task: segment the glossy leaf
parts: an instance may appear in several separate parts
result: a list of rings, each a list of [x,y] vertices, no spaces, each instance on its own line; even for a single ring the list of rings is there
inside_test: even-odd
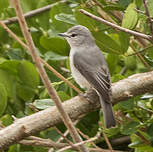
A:
[[[66,56],[63,56],[50,51],[44,54],[45,58],[45,60],[51,60],[60,61],[65,60],[69,57]]]
[[[64,3],[58,3],[60,4],[56,5],[53,7],[52,8],[50,12],[50,17],[52,21],[52,25],[56,28],[55,29],[61,32],[63,32],[68,31],[66,30],[72,26],[72,24],[66,23],[62,21],[57,20],[55,17],[57,14],[63,13],[68,14],[72,14],[72,10],[70,9],[69,5],[68,5]]]
[[[42,47],[43,47],[49,51],[52,51],[56,53],[57,54],[63,55],[65,56],[69,54],[70,47],[69,46],[65,39],[58,37],[50,37],[42,36],[40,39],[40,43]]]
[[[94,32],[93,35],[95,38],[96,43],[102,51],[110,53],[118,54],[122,53],[118,50],[120,50],[120,47],[115,40],[112,39],[111,36],[108,35],[103,32]]]
[[[139,124],[138,122],[132,121],[133,122],[129,122],[125,124],[122,128],[121,133],[125,135],[127,135],[137,132],[137,128]]]
[[[7,106],[7,92],[5,87],[4,84],[0,83],[0,116],[3,114]]]
[[[30,87],[35,88],[39,85],[39,80],[40,82],[39,77],[39,75],[34,65],[31,63],[27,61],[23,61],[19,64],[18,69],[18,74],[21,81],[26,85]]]
[[[69,14],[61,13],[56,15],[55,14],[55,19],[60,21],[74,25],[78,24],[77,23],[73,15]]]
[[[27,61],[23,61],[19,64],[18,69],[18,75],[20,80],[17,85],[17,92],[19,97],[26,101],[32,99],[36,91],[36,89],[39,84],[39,75],[36,69],[33,64]]]
[[[79,7],[75,10],[74,14],[78,24],[85,26],[90,30],[91,30],[91,31],[95,29],[93,28],[96,28],[97,23],[92,19],[81,13],[80,13],[79,9],[81,9],[81,7]],[[89,9],[85,9],[84,7],[85,10],[91,12]]]
[[[16,78],[8,72],[4,70],[0,69],[0,84],[3,84],[5,87],[7,94],[9,97],[13,97],[14,96],[14,92],[15,90],[14,91],[15,87],[14,89],[16,83],[15,79],[16,81]]]
[[[123,17],[122,23],[122,27],[130,29],[134,29],[136,25],[138,20],[138,16],[136,10],[133,10],[136,8],[136,4],[134,3],[133,3],[129,4],[129,5],[125,11],[125,13]]]
[[[52,106],[54,106],[54,104],[53,100],[49,99],[38,99],[40,100],[35,100],[33,104],[35,107],[41,110],[48,108]]]
[[[0,0],[0,7],[1,5],[0,10],[0,14],[5,8],[6,10],[9,5],[9,0]]]

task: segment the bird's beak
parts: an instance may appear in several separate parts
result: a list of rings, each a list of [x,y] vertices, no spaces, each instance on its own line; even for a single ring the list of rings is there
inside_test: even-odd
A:
[[[66,37],[71,38],[69,37],[71,36],[66,33],[59,33],[58,35],[62,37]]]

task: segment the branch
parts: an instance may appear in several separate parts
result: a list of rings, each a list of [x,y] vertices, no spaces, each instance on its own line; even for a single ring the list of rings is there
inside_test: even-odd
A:
[[[29,137],[30,139],[31,140],[27,139],[29,140],[25,139],[20,141],[19,143],[25,145],[39,146],[48,147],[54,147],[55,149],[59,148],[57,149],[62,148],[69,145],[66,143],[57,143],[53,141],[50,139],[43,139],[38,137],[32,136]]]
[[[0,150],[2,150],[19,141],[24,138],[33,134],[35,134],[41,131],[54,126],[62,122],[61,117],[56,107],[54,106],[44,110],[17,120],[11,125],[5,128],[0,130]],[[112,84],[113,96],[113,104],[115,104],[121,101],[129,99],[129,98],[149,92],[153,91],[153,72],[145,72],[147,73],[136,74],[131,76],[126,79],[121,80],[118,82]],[[88,99],[90,99],[90,103],[85,99],[79,96],[77,96],[71,99],[64,102],[63,106],[65,110],[69,115],[72,120],[76,120],[82,116],[83,115],[96,110],[100,108],[100,105],[97,94],[93,91],[92,92],[88,92],[87,95]],[[21,127],[22,127],[26,128],[26,134],[25,134],[21,132],[20,134]]]
[[[128,56],[132,56],[137,54],[142,53],[146,51],[151,48],[153,48],[153,45],[143,48],[139,51],[137,51],[131,54],[128,54]]]
[[[100,137],[100,133],[98,131],[98,134],[96,136],[89,139],[81,142],[79,143],[74,144],[73,146],[77,146],[80,145],[90,142],[92,142],[96,140]],[[57,151],[58,152],[62,152],[66,150],[71,149],[71,146],[66,146],[68,147],[65,147]]]
[[[133,31],[122,27],[107,21],[103,19],[88,12],[82,9],[80,9],[80,12],[93,19],[97,21],[112,27],[112,28],[117,29],[124,32],[128,33],[128,34],[143,38],[143,39],[150,40],[148,41],[152,42],[152,37],[149,35],[144,34],[139,32]]]
[[[32,57],[33,61],[34,61],[38,71],[39,71],[40,76],[47,90],[49,95],[53,100],[64,123],[68,129],[72,137],[75,142],[82,142],[82,140],[77,131],[70,118],[62,106],[61,100],[57,94],[56,90],[54,88],[51,84],[49,79],[39,59],[39,57],[36,50],[31,36],[28,30],[28,26],[27,25],[24,17],[22,11],[21,7],[19,3],[19,0],[13,0],[13,2],[15,9],[17,15],[19,19],[19,23],[23,34],[27,44],[29,47],[29,51]],[[83,145],[82,145],[78,147],[79,151],[84,152],[88,152],[88,149]]]
[[[150,65],[148,64],[140,53],[135,54],[137,55],[137,56],[144,65],[149,71],[152,71],[152,69]],[[130,43],[130,47],[134,50],[132,51],[137,52],[136,48],[131,44]]]
[[[145,11],[145,12],[147,19],[150,29],[150,32],[153,37],[153,28],[150,14],[148,8],[147,4],[147,0],[143,0]]]
[[[62,0],[62,1],[51,4],[38,9],[30,11],[30,12],[24,14],[25,19],[26,18],[29,18],[37,15],[44,12],[48,11],[54,6],[59,4],[60,3],[65,3],[66,1],[67,0]],[[8,25],[13,23],[18,22],[18,17],[13,17],[11,18],[10,18],[6,20],[3,21],[4,24]]]
[[[122,136],[124,137],[120,137],[115,139],[110,140],[111,144],[116,146],[117,145],[121,145],[126,143],[130,143],[131,139],[130,140],[130,136]]]

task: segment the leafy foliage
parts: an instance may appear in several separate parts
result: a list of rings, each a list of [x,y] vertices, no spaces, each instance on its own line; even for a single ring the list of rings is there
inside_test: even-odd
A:
[[[58,36],[58,33],[64,32],[69,28],[75,25],[80,24],[86,26],[92,33],[97,44],[105,56],[111,73],[112,82],[116,82],[133,74],[149,71],[145,66],[134,53],[133,47],[138,51],[142,51],[142,46],[139,40],[128,34],[115,30],[88,17],[79,12],[79,9],[84,9],[91,13],[111,21],[123,27],[145,33],[150,34],[150,30],[148,25],[146,16],[136,11],[136,9],[145,10],[142,0],[119,0],[115,2],[103,0],[98,0],[98,1],[102,7],[102,9],[92,1],[84,0],[79,0],[75,1],[69,0],[68,2],[55,5],[50,10],[29,18],[28,17],[27,22],[39,55],[64,76],[67,78],[78,87],[77,85],[71,77],[68,56],[70,48],[66,40]],[[8,34],[5,30],[0,27],[0,120],[4,126],[10,125],[13,122],[11,116],[21,117],[35,113],[29,106],[32,102],[36,109],[41,110],[54,105],[52,99],[51,101],[43,84],[40,80],[39,75],[28,52],[13,39]],[[131,139],[130,144],[125,144],[118,146],[113,146],[114,149],[125,150],[132,150],[136,152],[149,152],[153,151],[153,116],[153,94],[147,94],[141,97],[139,96],[118,104],[113,107],[117,116],[118,124],[116,128],[104,129],[105,132],[110,139],[119,138],[128,135]],[[89,114],[80,120],[77,126],[82,132],[90,137],[95,135],[101,126],[99,122],[103,122],[103,115],[97,111]],[[46,69],[49,77],[62,101],[68,100],[76,95],[76,92],[47,69]],[[32,0],[20,0],[24,13],[56,2],[55,0],[50,1]],[[0,0],[0,19],[5,20],[16,15],[13,8],[9,6],[9,0]],[[12,152],[16,151],[20,152],[25,151],[35,152],[39,151],[44,152],[48,151],[48,148],[29,146],[25,146],[18,144],[11,146],[8,150],[8,152]],[[152,44],[143,40],[146,48],[141,54],[145,61],[151,68],[153,65],[153,51]],[[47,131],[43,131],[38,135],[44,138],[49,138],[57,141],[60,137],[54,129],[48,129]],[[24,41],[24,39],[18,24],[14,23],[9,25],[9,28]],[[153,1],[151,0],[147,2],[151,18],[153,16]],[[102,136],[97,145],[104,148],[106,144]],[[66,130],[62,123],[57,127],[63,132]],[[114,11],[119,13],[117,15],[113,15]]]

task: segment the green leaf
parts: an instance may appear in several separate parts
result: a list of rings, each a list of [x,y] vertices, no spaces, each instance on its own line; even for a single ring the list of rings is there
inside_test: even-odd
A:
[[[44,54],[45,58],[46,61],[50,60],[57,61],[65,60],[69,57],[65,56],[62,56],[53,52],[50,51]]]
[[[18,75],[23,84],[33,88],[36,89],[39,84],[40,78],[39,80],[39,75],[34,65],[28,61],[21,61],[21,62],[18,66]]]
[[[153,124],[152,124],[150,125],[149,125],[148,129],[147,127],[147,132],[149,136],[153,137]]]
[[[129,2],[130,4],[132,0],[119,0],[118,3],[119,5],[123,7],[127,7],[129,4]]]
[[[116,82],[125,78],[125,76],[124,76],[119,73],[115,74],[114,74],[111,79],[112,82]]]
[[[25,101],[31,100],[34,96],[36,92],[37,91],[33,88],[24,84],[25,83],[17,83],[16,88],[17,93],[18,97],[19,97]]]
[[[63,91],[58,91],[58,95],[62,101],[64,101],[70,99],[70,96]]]
[[[111,5],[104,6],[103,9],[105,11],[116,10],[121,11],[125,10],[123,9],[125,8],[119,5],[113,4],[109,4]]]
[[[153,98],[153,94],[146,94],[141,97],[142,100],[151,99]]]
[[[19,97],[26,101],[32,99],[34,96],[36,92],[36,89],[39,84],[39,75],[34,65],[31,63],[27,61],[23,61],[19,64],[18,69],[18,75],[20,80],[17,84],[17,93]]]
[[[23,59],[23,54],[21,49],[17,48],[18,49],[14,48],[11,48],[7,51],[5,51],[6,56],[10,57],[9,58],[9,59],[14,60],[19,60]]]
[[[58,37],[52,37],[42,36],[40,39],[40,43],[42,47],[43,47],[49,51],[52,51],[56,53],[57,54],[63,55],[65,56],[69,54],[70,47],[69,46],[66,40],[62,38]]]
[[[107,62],[109,69],[109,70],[112,75],[114,73],[117,66],[118,59],[118,55],[110,54],[108,54],[107,57]]]
[[[149,11],[149,13],[152,19],[153,16],[153,1],[151,0],[149,0],[147,4]]]
[[[134,121],[126,123],[123,127],[122,125],[121,132],[123,135],[129,135],[134,133],[138,131],[137,126],[138,128],[139,123]]]
[[[26,0],[20,0],[20,3],[22,7],[22,9],[24,13],[37,8],[38,0],[31,0],[33,1],[29,0],[24,1]]]
[[[56,15],[55,14],[55,19],[60,21],[74,25],[77,25],[77,23],[75,19],[74,15],[70,14],[61,13]]]
[[[95,28],[96,30],[96,26],[99,24],[97,22],[83,14],[79,11],[81,8],[82,7],[78,7],[75,11],[74,13],[75,19],[76,19],[78,24],[85,26],[90,30],[93,31]],[[94,13],[89,9],[84,8],[84,10],[89,11],[87,12]]]
[[[153,47],[151,48],[146,49],[147,55],[150,57],[148,58],[152,58],[153,60]]]
[[[50,16],[52,21],[52,24],[56,29],[57,30],[61,32],[63,32],[67,31],[68,28],[72,27],[72,24],[66,23],[62,21],[57,20],[55,17],[56,15],[61,13],[68,14],[72,14],[72,10],[69,6],[68,4],[64,3],[60,3],[57,5],[53,6],[50,12]]]
[[[124,61],[125,61],[125,66],[129,69],[133,71],[134,70],[137,68],[136,59],[136,57],[134,56],[130,56],[126,57]]]
[[[115,41],[108,35],[103,32],[94,32],[92,33],[95,38],[96,43],[102,51],[110,53],[120,54],[122,52],[118,51],[120,50],[120,46],[115,42],[117,41]]]
[[[120,130],[120,128],[116,127],[111,127],[113,128],[106,129],[104,130],[107,135],[107,137],[115,136],[115,135],[119,134]]]
[[[12,117],[8,114],[5,115],[0,118],[0,120],[4,126],[7,126],[13,123],[13,121]]]
[[[14,88],[16,83],[16,79],[15,76],[11,75],[9,72],[8,70],[8,72],[4,70],[0,69],[0,83],[4,85],[8,96],[11,97],[15,96],[14,95]]]
[[[17,68],[20,62],[21,61],[13,60],[7,60],[3,61],[0,65],[0,68],[5,70],[9,73],[15,75],[17,74]]]
[[[137,23],[138,19],[138,15],[136,11],[134,9],[137,7],[135,3],[133,3],[129,4],[129,6],[127,8],[123,17],[122,23],[122,27],[129,29],[134,29]]]
[[[1,82],[0,85],[0,116],[3,114],[7,106],[7,92],[5,87]]]
[[[0,0],[0,13],[2,13],[4,9],[8,8],[9,4],[9,0]]]
[[[98,127],[99,115],[99,111],[95,111],[95,112],[88,113],[85,117],[83,117],[79,123],[78,122],[77,127],[87,135],[90,137],[91,137],[95,136],[98,130],[99,126]]]
[[[42,99],[38,100],[35,100],[33,104],[35,107],[42,110],[50,107],[54,106],[54,104],[53,100],[49,99]]]
[[[134,106],[134,102],[133,99],[129,99],[125,101],[119,103],[121,107],[127,110],[133,110]]]
[[[38,25],[39,23],[39,29],[41,26],[44,30],[48,30],[50,28],[49,24],[50,26],[49,18],[50,20],[50,13],[47,11],[36,15],[35,17],[37,21]]]

